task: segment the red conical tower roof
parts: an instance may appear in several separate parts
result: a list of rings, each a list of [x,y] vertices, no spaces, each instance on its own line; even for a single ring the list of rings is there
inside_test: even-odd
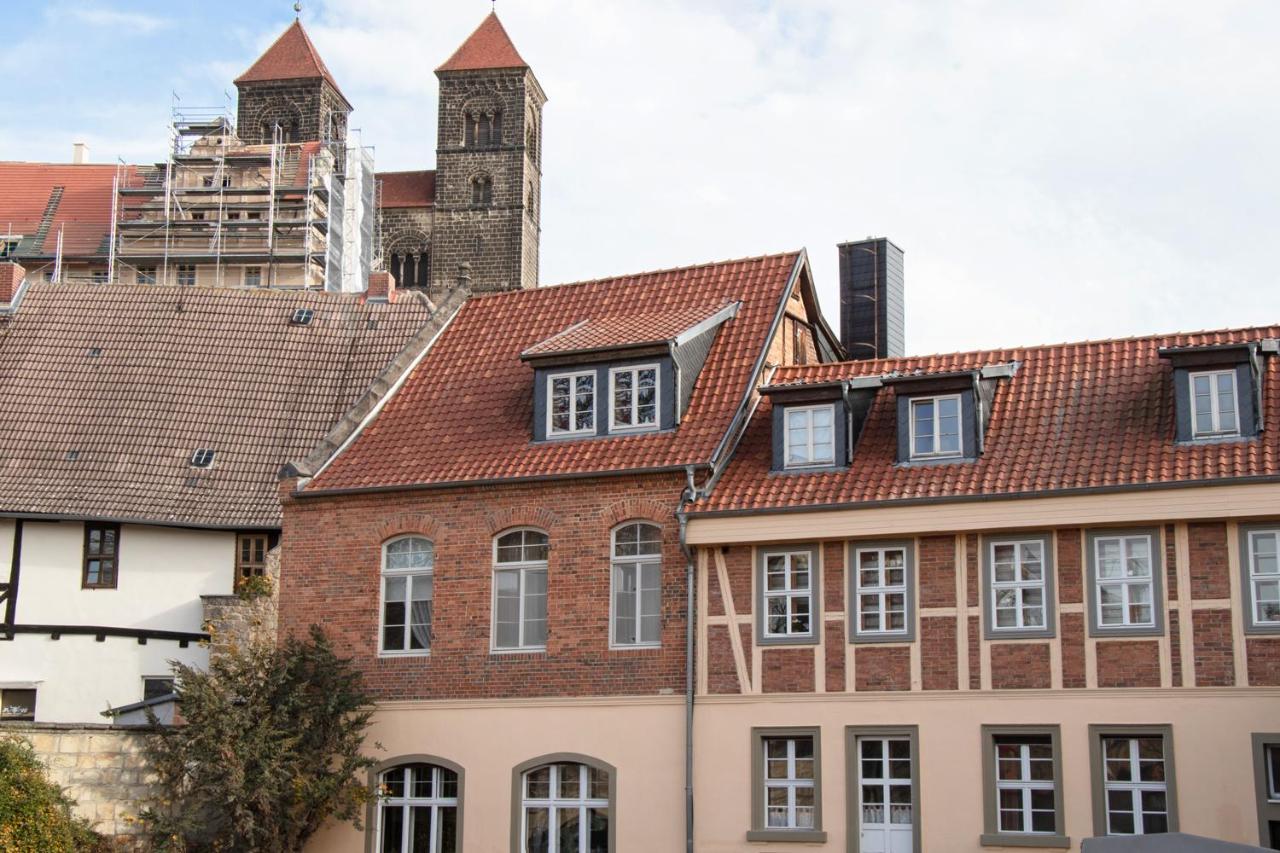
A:
[[[495,12],[491,12],[445,63],[438,68],[436,72],[475,70],[484,69],[527,68],[527,64],[519,54]]]
[[[254,64],[233,82],[238,85],[242,83],[299,79],[325,79],[341,96],[341,91],[300,22],[296,19],[281,35],[257,60]]]

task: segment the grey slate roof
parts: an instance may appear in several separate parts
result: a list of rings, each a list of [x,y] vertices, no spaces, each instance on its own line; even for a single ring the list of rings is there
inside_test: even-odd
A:
[[[10,320],[0,319],[0,514],[90,518],[215,527],[276,527],[281,522],[276,482],[282,464],[314,448],[407,346],[420,346],[424,327],[434,326],[432,305],[421,294],[401,292],[397,303],[361,303],[359,296],[313,292],[32,283]],[[209,469],[192,468],[189,461],[196,448],[213,448],[217,454]],[[298,308],[311,308],[315,316],[307,326],[289,322]]]

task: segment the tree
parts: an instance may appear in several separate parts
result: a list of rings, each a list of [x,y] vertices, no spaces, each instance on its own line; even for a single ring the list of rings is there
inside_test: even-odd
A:
[[[372,712],[372,701],[350,660],[338,657],[321,629],[313,625],[309,639],[290,638],[281,646],[259,644],[215,657],[208,672],[175,664],[175,687],[184,724],[156,731],[148,737],[145,752],[156,774],[158,795],[140,815],[157,849],[190,853],[213,851],[299,851],[307,839],[329,818],[360,824],[359,815],[369,793],[359,774],[375,762],[360,751]]]
[[[105,849],[105,839],[91,829],[88,821],[71,815],[73,803],[56,784],[49,780],[45,769],[28,742],[18,737],[0,737],[0,849],[9,853],[78,853]]]

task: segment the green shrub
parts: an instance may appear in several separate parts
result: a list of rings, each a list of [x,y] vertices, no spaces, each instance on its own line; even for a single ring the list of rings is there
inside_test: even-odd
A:
[[[0,737],[0,849],[6,853],[81,853],[106,849],[106,840],[91,829],[88,822],[70,814],[74,802],[65,796],[61,788],[49,780],[45,768],[25,740],[14,736]]]

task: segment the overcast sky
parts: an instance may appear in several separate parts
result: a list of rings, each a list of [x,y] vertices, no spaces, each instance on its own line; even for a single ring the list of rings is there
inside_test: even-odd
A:
[[[905,249],[909,353],[1280,322],[1280,2],[1088,0],[1073,2],[851,2],[844,0],[498,0],[498,13],[550,98],[545,111],[542,282],[551,283],[808,247],[828,317],[837,320],[836,242],[885,235]],[[0,159],[67,160],[73,140],[86,139],[96,162],[163,158],[171,91],[191,106],[213,103],[292,19],[291,2],[252,0],[188,3],[112,0],[41,3],[7,0],[7,46],[0,59],[6,90]],[[434,167],[437,67],[490,10],[488,0],[306,0],[302,20],[356,111],[352,117],[383,171]]]

